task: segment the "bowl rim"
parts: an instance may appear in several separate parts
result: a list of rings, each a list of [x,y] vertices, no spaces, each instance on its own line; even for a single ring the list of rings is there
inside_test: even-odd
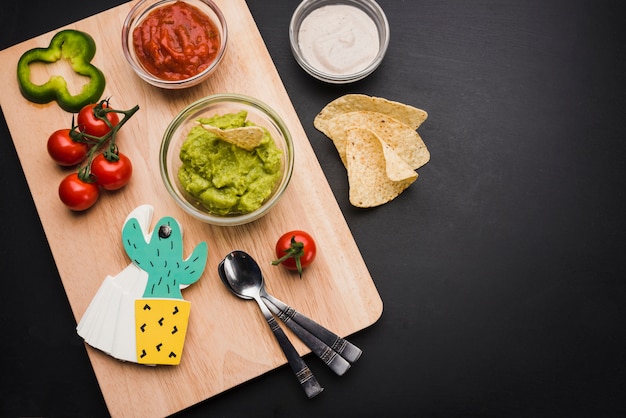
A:
[[[228,27],[226,19],[221,10],[213,0],[140,0],[131,8],[124,21],[122,28],[122,47],[124,55],[127,61],[136,74],[142,79],[150,84],[161,88],[170,89],[177,89],[191,87],[196,85],[205,80],[218,67],[226,52],[228,43]],[[220,31],[220,48],[214,61],[205,69],[201,72],[191,77],[181,80],[165,80],[159,78],[147,71],[137,61],[131,50],[132,35],[131,33],[140,21],[151,12],[167,4],[176,2],[177,1],[184,1],[197,7],[197,3],[202,3],[208,7],[215,15],[217,22],[212,16],[208,16],[216,25]]]
[[[291,180],[295,163],[293,138],[285,122],[275,110],[263,101],[248,95],[232,93],[220,93],[209,95],[190,103],[176,115],[168,125],[163,134],[159,154],[159,162],[161,178],[169,194],[182,209],[190,215],[206,223],[221,226],[234,226],[248,223],[260,218],[272,209],[285,192]],[[200,211],[182,196],[182,192],[178,190],[170,180],[168,162],[168,153],[175,131],[185,122],[188,117],[207,105],[216,104],[225,102],[236,103],[258,109],[263,114],[270,118],[280,132],[285,142],[283,175],[275,191],[257,210],[244,214],[229,216],[222,216]]]
[[[290,45],[294,58],[303,69],[310,75],[322,81],[334,84],[344,84],[358,81],[366,77],[376,70],[382,62],[388,48],[390,37],[390,29],[387,17],[381,6],[374,0],[303,0],[296,8],[291,18],[289,26],[289,35]],[[301,54],[298,42],[298,36],[300,25],[307,15],[313,11],[327,5],[351,5],[365,12],[373,20],[376,25],[378,30],[380,43],[378,53],[369,65],[363,69],[354,73],[341,75],[324,72],[308,63]]]

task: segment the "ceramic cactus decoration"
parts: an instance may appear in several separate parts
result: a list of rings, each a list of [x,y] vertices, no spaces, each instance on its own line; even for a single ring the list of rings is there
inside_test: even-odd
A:
[[[77,329],[78,333],[89,344],[121,360],[153,365],[160,364],[176,365],[180,363],[185,339],[190,308],[190,302],[183,299],[181,290],[197,281],[201,276],[205,268],[208,250],[205,242],[199,243],[187,258],[183,258],[182,228],[173,217],[164,217],[158,221],[151,233],[147,233],[154,209],[148,205],[143,205],[134,210],[128,217],[122,229],[122,243],[132,263],[115,277],[107,276],[79,323]]]

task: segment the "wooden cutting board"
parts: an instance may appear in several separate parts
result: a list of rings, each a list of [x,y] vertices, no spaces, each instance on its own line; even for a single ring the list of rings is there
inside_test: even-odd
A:
[[[71,171],[56,166],[47,155],[46,140],[54,130],[69,127],[71,116],[54,103],[39,105],[28,102],[20,94],[15,75],[15,66],[21,54],[32,47],[46,47],[57,30],[0,51],[0,82],[3,87],[0,102],[73,312],[78,322],[105,277],[118,273],[130,263],[121,244],[121,228],[127,215],[140,204],[151,204],[155,210],[153,222],[164,216],[173,216],[183,224],[185,256],[201,241],[207,241],[209,252],[206,270],[199,281],[183,291],[183,297],[191,302],[191,314],[181,365],[151,367],[121,362],[88,346],[87,350],[111,416],[164,416],[174,413],[283,365],[286,361],[256,305],[232,296],[220,282],[217,272],[218,262],[232,249],[244,249],[260,263],[266,277],[268,291],[344,337],[375,323],[382,313],[382,301],[329,186],[245,2],[241,0],[217,0],[228,22],[230,38],[227,53],[221,66],[208,81],[197,87],[182,91],[164,91],[146,84],[135,75],[124,58],[119,35],[124,20],[134,1],[64,27],[86,31],[94,37],[98,49],[93,63],[108,77],[105,94],[116,108],[128,109],[138,104],[140,109],[119,133],[118,145],[133,161],[134,171],[131,183],[118,192],[104,194],[96,205],[85,213],[72,213],[58,200],[57,189],[60,180]],[[226,92],[250,95],[267,103],[283,117],[295,141],[295,169],[291,183],[283,199],[266,217],[250,224],[236,227],[216,227],[203,224],[185,214],[170,198],[160,179],[158,157],[162,134],[170,120],[188,104],[207,95]],[[289,229],[305,229],[318,240],[318,258],[301,279],[281,268],[271,266],[274,243],[281,234]],[[298,351],[303,355],[310,352],[294,335],[288,332]],[[307,356],[309,363],[321,362],[313,356]],[[295,379],[284,384],[297,384]]]

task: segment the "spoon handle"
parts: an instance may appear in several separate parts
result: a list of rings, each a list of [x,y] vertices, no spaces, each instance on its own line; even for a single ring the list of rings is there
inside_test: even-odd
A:
[[[260,298],[256,300],[268,324],[285,355],[289,364],[309,399],[319,394],[323,389],[309,368],[300,356],[270,311]]]
[[[261,296],[277,307],[279,311],[278,316],[288,326],[292,320],[312,334],[349,362],[352,363],[356,362],[362,354],[362,350],[348,341],[340,337],[334,333],[296,310],[263,290]]]
[[[299,339],[307,345],[315,355],[316,355],[332,370],[339,376],[343,375],[351,366],[349,362],[326,344],[295,321],[290,320],[281,316],[281,312],[274,304],[269,301],[266,304],[273,313],[281,318],[287,326],[290,329],[297,335]]]

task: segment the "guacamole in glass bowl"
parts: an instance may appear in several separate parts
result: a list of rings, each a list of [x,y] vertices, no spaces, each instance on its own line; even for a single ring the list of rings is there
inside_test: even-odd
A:
[[[264,129],[260,144],[251,150],[247,150],[220,138],[219,136],[206,130],[203,125],[213,126],[223,130],[235,129],[253,125],[247,118],[247,111],[241,111],[237,113],[224,114],[198,120],[199,124],[191,129],[180,151],[181,166],[178,172],[178,180],[185,191],[199,200],[201,204],[213,213],[221,215],[250,213],[259,208],[271,194],[281,176],[281,152],[268,130]]]
[[[165,187],[178,205],[189,214],[206,223],[223,226],[241,225],[255,220],[267,214],[282,196],[290,181],[294,165],[294,150],[291,134],[278,114],[266,104],[252,97],[235,94],[218,94],[206,97],[189,105],[176,116],[165,130],[160,151],[160,170]]]

